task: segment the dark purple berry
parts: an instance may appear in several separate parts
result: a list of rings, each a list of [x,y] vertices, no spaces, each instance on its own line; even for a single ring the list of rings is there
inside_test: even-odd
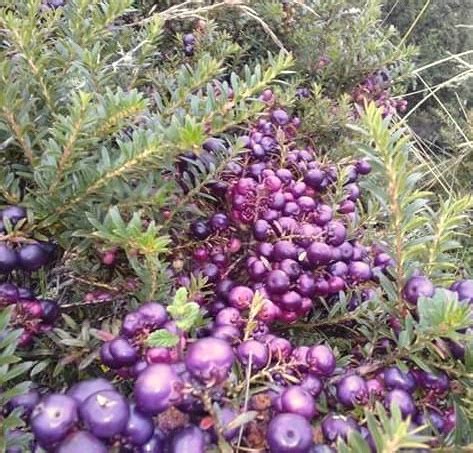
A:
[[[76,431],[63,440],[55,451],[57,453],[83,453],[87,452],[94,453],[107,453],[108,449],[102,442],[87,431]]]
[[[129,407],[127,401],[121,394],[114,390],[102,390],[88,397],[81,405],[79,409],[81,418],[88,430],[95,436],[101,438],[108,439],[123,432],[128,421],[129,415]]]
[[[411,395],[407,392],[403,390],[399,389],[395,389],[388,392],[385,397],[384,402],[386,408],[389,409],[392,405],[398,407],[403,417],[414,416],[416,412],[416,409],[414,401]]]
[[[182,453],[186,452],[199,453],[205,453],[205,440],[204,433],[196,426],[192,425],[175,432],[172,436],[170,440],[169,446],[168,453]]]
[[[246,367],[247,367],[251,360],[251,368],[254,370],[258,370],[263,368],[267,365],[269,358],[269,353],[267,345],[255,340],[247,340],[239,345],[237,349],[237,355],[240,362]]]
[[[318,375],[325,376],[330,376],[335,369],[336,365],[336,360],[334,355],[332,351],[328,346],[322,345],[317,345],[311,347],[308,352],[307,357],[307,362],[311,371],[312,372]]]
[[[427,278],[423,276],[414,276],[409,279],[404,287],[403,292],[404,298],[409,302],[415,305],[420,297],[433,297],[435,290],[435,288],[432,282]]]
[[[313,396],[305,389],[301,386],[297,385],[293,385],[284,390],[281,396],[281,407],[283,412],[298,414],[310,420],[316,415],[316,409]]]
[[[152,438],[154,431],[154,424],[152,418],[143,414],[137,410],[135,406],[131,404],[129,412],[129,417],[125,428],[122,435],[127,439],[128,442],[135,446],[140,446],[145,444]]]
[[[0,246],[0,273],[9,273],[19,266],[20,262],[19,257],[16,251],[7,245],[2,243]]]
[[[240,310],[244,310],[250,307],[252,301],[254,296],[254,292],[249,287],[245,286],[236,286],[229,291],[228,301],[229,305]]]
[[[92,395],[100,391],[109,390],[114,390],[113,386],[110,382],[105,379],[101,378],[95,378],[82,381],[75,384],[67,391],[67,395],[73,398],[79,405]]]
[[[280,270],[273,270],[267,275],[266,280],[266,287],[269,293],[274,294],[282,294],[288,290],[290,285],[290,280],[287,274]]]
[[[282,126],[288,124],[289,120],[289,116],[286,111],[285,111],[281,109],[276,109],[272,114],[272,119],[277,125]]]
[[[50,255],[42,248],[40,244],[28,244],[23,246],[19,249],[18,254],[19,264],[22,269],[28,271],[34,271],[44,266],[48,263],[50,259]]]
[[[204,382],[213,382],[218,383],[222,382],[228,377],[235,358],[231,347],[227,342],[217,338],[208,337],[198,340],[189,347],[185,360],[186,367],[189,372],[198,379]]]
[[[43,446],[47,447],[63,440],[76,424],[78,420],[77,405],[76,401],[69,396],[57,394],[51,394],[42,399],[40,403],[34,408],[29,421],[31,428],[36,440]]]
[[[268,425],[266,437],[270,453],[307,453],[312,445],[312,428],[307,419],[300,415],[289,413],[283,413],[275,416]]]
[[[393,389],[401,389],[411,393],[416,389],[416,383],[414,377],[410,372],[405,373],[397,367],[389,367],[384,370],[382,374],[383,379],[385,387],[390,390]]]
[[[336,393],[338,401],[342,404],[347,407],[352,407],[356,404],[363,404],[366,402],[368,395],[368,391],[365,380],[361,377],[357,375],[353,374],[344,377],[339,381],[337,385],[337,389]]]
[[[201,221],[197,221],[192,223],[190,228],[191,230],[192,235],[197,239],[202,240],[206,239],[211,233],[211,230],[209,225],[208,222]]]
[[[111,355],[113,359],[114,364],[116,368],[132,366],[138,359],[138,355],[135,349],[125,338],[121,337],[117,337],[110,342],[109,346],[109,350]]]
[[[339,438],[346,440],[351,432],[359,430],[359,427],[355,420],[351,417],[347,416],[332,414],[328,414],[323,420],[321,425],[323,434],[327,442],[331,443],[335,441]]]
[[[22,207],[18,206],[8,206],[1,211],[1,217],[4,222],[7,218],[13,226],[14,225],[19,221],[25,218],[26,218],[27,214],[26,210]]]
[[[147,367],[140,375],[137,379],[134,386],[134,397],[138,410],[148,415],[156,415],[164,411],[181,400],[181,394],[182,382],[172,367],[167,364],[154,364]]]
[[[307,250],[307,258],[310,263],[315,266],[326,264],[330,262],[332,258],[332,250],[330,246],[323,242],[316,242],[311,243]]]
[[[38,391],[33,389],[25,393],[16,396],[9,400],[8,405],[8,409],[11,410],[18,408],[22,408],[22,415],[29,416],[33,410],[40,400],[40,395]]]

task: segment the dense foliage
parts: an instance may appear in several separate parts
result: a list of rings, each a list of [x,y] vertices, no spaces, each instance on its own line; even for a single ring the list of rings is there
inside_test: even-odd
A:
[[[411,73],[414,49],[404,45],[395,29],[382,24],[381,2],[349,0],[312,1],[198,2],[99,0],[7,0],[0,8],[0,199],[0,328],[0,451],[183,452],[187,451],[358,452],[470,447],[473,443],[472,369],[473,285],[465,270],[462,240],[473,204],[471,195],[432,192],[432,173],[400,118],[408,106],[401,96]]]

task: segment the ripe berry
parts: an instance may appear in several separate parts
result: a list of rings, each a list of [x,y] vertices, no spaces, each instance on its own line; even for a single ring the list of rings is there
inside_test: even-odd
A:
[[[132,366],[138,359],[137,353],[135,349],[125,338],[121,337],[117,337],[109,343],[109,350],[113,360],[114,367],[118,368],[123,367]]]
[[[331,443],[337,440],[339,437],[346,440],[349,434],[354,431],[358,431],[359,429],[358,425],[355,420],[351,417],[347,417],[342,415],[330,414],[323,419],[321,426],[323,434],[327,442]]]
[[[212,382],[219,383],[224,381],[228,376],[234,361],[234,354],[229,344],[221,339],[208,337],[198,340],[189,347],[185,360],[187,370],[195,377],[204,382]]]
[[[390,367],[385,369],[382,373],[384,384],[387,389],[401,389],[411,393],[416,389],[416,383],[413,375],[409,372],[406,373],[402,371],[397,367]]]
[[[287,274],[280,270],[273,270],[267,275],[266,280],[266,287],[269,293],[274,294],[282,294],[286,292],[289,288],[290,284],[290,280]]]
[[[97,378],[93,379],[90,379],[79,382],[74,385],[67,391],[67,395],[71,397],[79,404],[80,404],[90,397],[92,395],[100,391],[109,390],[114,390],[113,386],[110,382],[105,379],[101,378]]]
[[[37,270],[48,263],[50,259],[50,255],[44,249],[41,245],[36,243],[37,244],[28,244],[21,247],[18,252],[19,266],[24,270],[29,271],[33,271]]]
[[[204,433],[197,426],[192,425],[185,428],[183,428],[175,432],[170,439],[168,452],[171,453],[191,452],[194,453],[204,453],[205,449],[205,442]]]
[[[409,303],[416,304],[419,297],[432,297],[434,294],[435,288],[432,282],[427,278],[423,276],[414,276],[409,279],[404,287],[403,292],[404,297]]]
[[[311,371],[312,372],[318,375],[326,376],[330,376],[335,369],[336,365],[336,360],[334,355],[331,349],[324,345],[317,345],[310,348],[307,355],[307,362]]]
[[[270,453],[304,453],[308,452],[312,443],[312,427],[306,418],[298,414],[284,413],[275,416],[268,425],[266,437]]]
[[[313,396],[305,389],[301,386],[297,385],[293,385],[284,390],[281,396],[281,407],[282,411],[301,415],[310,421],[316,414],[316,409]]]
[[[228,298],[228,302],[231,306],[240,310],[244,310],[250,307],[252,301],[254,296],[253,291],[249,287],[245,286],[236,286],[230,290]]]
[[[366,402],[368,394],[368,389],[365,380],[361,377],[357,375],[353,374],[344,377],[339,381],[337,385],[337,389],[336,393],[338,401],[342,404],[347,407],[352,407],[356,404],[362,404]]]
[[[263,368],[267,365],[269,357],[269,353],[267,345],[255,340],[247,340],[239,345],[237,349],[237,355],[240,362],[246,367],[247,367],[251,359],[251,368],[254,370],[258,370]]]
[[[87,431],[76,431],[68,436],[61,442],[56,450],[53,450],[57,453],[83,453],[87,452],[100,453],[107,453],[108,449],[102,442]]]
[[[114,390],[102,390],[88,397],[81,405],[79,409],[81,418],[88,430],[95,436],[101,438],[108,439],[123,432],[128,422],[130,412],[128,404],[126,400],[121,394]]]
[[[395,389],[388,392],[385,397],[384,402],[386,408],[389,409],[393,405],[398,407],[403,417],[414,416],[416,412],[416,409],[414,401],[411,395],[407,392],[403,390],[399,389]]]
[[[164,411],[174,404],[179,402],[181,399],[180,391],[182,386],[182,382],[172,367],[166,364],[154,364],[149,366],[140,374],[135,383],[134,388],[134,396],[137,408],[146,415],[156,415]]]
[[[13,270],[19,266],[19,258],[17,252],[13,249],[7,245],[2,243],[0,246],[0,273],[9,273]]]
[[[76,424],[78,420],[77,408],[77,404],[75,400],[69,396],[57,394],[51,394],[42,399],[40,403],[34,408],[30,418],[30,425],[33,433],[37,441],[46,448],[51,445],[63,440]]]
[[[122,435],[127,439],[128,442],[135,446],[140,446],[146,444],[150,440],[153,435],[154,429],[154,424],[152,418],[143,414],[137,410],[135,405],[131,405],[129,411],[129,417],[125,428]]]

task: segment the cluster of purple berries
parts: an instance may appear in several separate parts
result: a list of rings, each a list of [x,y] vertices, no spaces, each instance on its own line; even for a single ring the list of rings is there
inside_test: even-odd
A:
[[[361,232],[348,230],[356,217],[356,203],[360,196],[359,177],[370,173],[371,167],[367,161],[361,160],[350,163],[341,168],[323,162],[312,148],[300,148],[292,140],[301,121],[275,105],[275,98],[272,90],[265,90],[260,98],[270,106],[268,115],[259,119],[247,135],[240,137],[248,152],[229,163],[223,172],[217,188],[213,185],[211,189],[222,201],[210,218],[194,221],[190,228],[190,238],[194,242],[193,259],[189,261],[192,273],[202,275],[215,285],[216,298],[205,306],[218,324],[217,312],[221,309],[248,310],[256,290],[265,298],[264,307],[257,316],[260,321],[269,324],[275,321],[292,322],[308,313],[318,297],[337,298],[339,292],[349,289],[359,289],[363,300],[369,299],[373,294],[371,287],[375,284],[377,271],[382,271],[392,264],[392,258],[379,247],[365,247],[360,241]],[[190,283],[187,275],[180,275],[178,281],[182,286]],[[341,193],[335,201],[335,190],[341,181]],[[359,304],[354,296],[351,307]]]
[[[33,343],[34,336],[51,330],[59,315],[60,310],[58,305],[55,301],[48,299],[36,299],[30,289],[19,287],[11,283],[2,283],[0,286],[0,309],[9,306],[14,306],[13,315],[11,322],[12,326],[23,329],[19,342],[19,347],[28,347]]]
[[[375,102],[376,106],[382,110],[383,116],[392,116],[396,114],[405,112],[407,108],[407,101],[404,99],[394,99],[390,91],[391,78],[387,70],[382,70],[374,73],[369,76],[353,90],[352,95],[353,100],[359,108],[363,109],[366,103]]]
[[[27,214],[25,209],[18,206],[9,206],[0,211],[0,274],[8,274],[15,270],[21,270],[29,272],[37,270],[51,262],[54,257],[55,250],[55,246],[51,243],[29,240],[26,242],[15,242],[16,237],[11,237],[10,240],[2,240],[2,235],[6,235],[5,224],[8,220],[11,225],[15,225],[19,222],[25,219]],[[13,244],[17,244],[16,248]]]

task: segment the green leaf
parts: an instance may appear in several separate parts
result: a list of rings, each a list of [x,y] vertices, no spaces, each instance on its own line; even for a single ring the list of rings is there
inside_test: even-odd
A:
[[[147,344],[152,347],[162,347],[171,348],[175,346],[179,343],[179,336],[172,333],[165,329],[160,329],[151,333],[148,337],[146,341]]]

